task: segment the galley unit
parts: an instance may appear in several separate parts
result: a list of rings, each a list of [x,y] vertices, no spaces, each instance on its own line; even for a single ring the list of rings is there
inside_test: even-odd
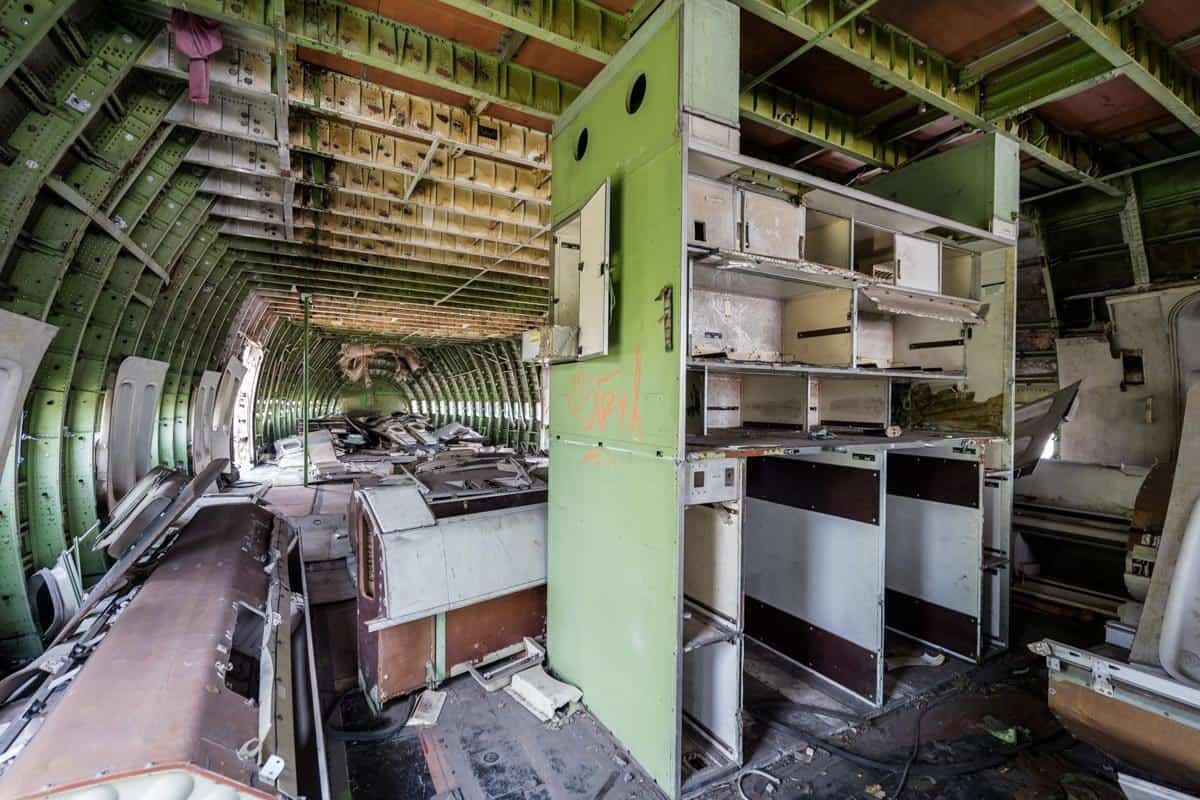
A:
[[[671,798],[688,795],[742,765],[742,684],[747,639],[755,639],[841,690],[881,704],[885,629],[890,627],[973,661],[1005,642],[1007,518],[1003,502],[989,502],[985,480],[1003,481],[1011,456],[1015,238],[992,223],[1017,211],[994,184],[1016,180],[1016,151],[993,137],[985,141],[994,169],[944,173],[941,185],[954,185],[957,210],[937,213],[903,204],[913,189],[893,180],[888,198],[741,155],[738,6],[726,0],[666,0],[555,124],[551,242],[553,294],[546,327],[525,337],[524,355],[549,366],[550,470],[547,545],[547,646],[550,671],[582,690],[585,704]],[[947,618],[955,622],[953,639],[940,634]],[[953,550],[935,532],[952,530]]]
[[[882,704],[885,628],[975,662],[1007,644],[1008,442],[1011,426],[1011,283],[1007,271],[1011,242],[996,234],[732,153],[698,140],[690,145],[685,230],[688,236],[687,460],[743,458],[743,631],[749,636],[864,700]]]

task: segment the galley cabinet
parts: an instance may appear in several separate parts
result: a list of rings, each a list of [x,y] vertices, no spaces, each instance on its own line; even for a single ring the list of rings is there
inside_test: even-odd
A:
[[[549,480],[547,552],[547,650],[550,671],[583,690],[583,701],[671,799],[691,794],[742,765],[742,677],[748,637],[873,704],[884,702],[883,650],[891,629],[974,660],[1003,638],[1005,589],[989,548],[1005,537],[1004,519],[989,525],[988,508],[1001,509],[1011,435],[1014,237],[974,225],[976,200],[1008,197],[986,181],[1018,179],[1016,152],[984,180],[955,174],[955,219],[908,206],[895,199],[917,193],[898,178],[884,197],[742,154],[739,7],[728,0],[664,0],[584,92],[554,122],[550,326],[525,339],[524,354],[549,366]],[[943,543],[927,526],[953,525],[954,570],[974,570],[962,591],[947,590],[957,576],[933,558]],[[896,477],[894,456],[929,458],[936,490]],[[939,619],[954,620],[954,638],[942,636]],[[992,204],[987,219],[1016,212]],[[939,173],[935,154],[922,175]]]

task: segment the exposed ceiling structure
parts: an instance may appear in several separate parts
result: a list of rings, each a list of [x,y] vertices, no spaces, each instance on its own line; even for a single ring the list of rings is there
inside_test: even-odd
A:
[[[251,293],[278,317],[298,318],[301,294],[311,295],[316,326],[343,335],[387,335],[419,342],[461,341],[511,335],[535,325],[547,304],[551,124],[657,4],[654,0],[442,0],[141,2],[110,9],[93,3],[32,3],[14,9],[2,64],[11,160],[15,187],[4,210],[9,234],[0,246],[9,258],[24,226],[31,237],[49,207],[70,206],[116,236],[127,237],[147,205],[130,209],[130,188],[153,164],[179,193],[180,218],[193,222],[188,242],[204,234],[210,258],[244,282],[228,299],[238,305]],[[1023,197],[1126,203],[1131,172],[1192,155],[1200,135],[1200,8],[1181,0],[861,0],[736,0],[741,9],[743,149],[848,182],[860,182],[993,130],[1021,145]],[[210,104],[192,104],[184,91],[188,63],[162,19],[182,6],[221,22],[225,47],[212,58]],[[154,274],[171,275],[192,246],[160,254],[135,232],[123,249]],[[73,94],[62,69],[101,81]],[[140,127],[131,141],[105,139],[128,129],[135,116]],[[6,270],[10,287],[23,272],[17,256]],[[145,287],[144,301],[165,287]]]

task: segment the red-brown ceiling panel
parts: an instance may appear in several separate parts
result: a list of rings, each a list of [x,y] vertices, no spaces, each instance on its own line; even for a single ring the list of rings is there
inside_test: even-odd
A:
[[[827,52],[815,47],[774,75],[769,82],[850,114],[866,114],[899,97],[901,93],[897,90],[882,89],[873,84],[869,75]],[[741,69],[748,75],[758,75],[804,45],[803,40],[753,15],[743,12],[741,16]]]
[[[1167,42],[1175,42],[1200,31],[1200,3],[1195,0],[1147,0],[1137,12],[1144,21]]]
[[[1039,108],[1038,114],[1064,130],[1080,132],[1095,138],[1112,140],[1172,122],[1173,117],[1129,79],[1122,76],[1089,90]]]
[[[513,62],[540,71],[582,86],[590,82],[603,68],[603,64],[595,62],[536,39],[528,38],[517,52]]]
[[[961,62],[968,61],[1038,26],[1050,18],[1038,7],[1036,0],[883,0],[866,12],[875,18],[892,25],[953,60]]]
[[[504,27],[451,7],[429,0],[358,0],[357,5],[429,33],[489,52],[495,51],[505,31]]]

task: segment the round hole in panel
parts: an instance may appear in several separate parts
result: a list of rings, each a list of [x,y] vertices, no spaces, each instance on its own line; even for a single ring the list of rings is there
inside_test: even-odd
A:
[[[583,128],[580,132],[577,139],[575,149],[575,160],[580,162],[587,152],[589,136],[587,128]]]
[[[626,109],[629,114],[635,114],[641,107],[645,98],[646,93],[647,81],[645,73],[639,73],[631,84],[627,97],[626,104]]]

